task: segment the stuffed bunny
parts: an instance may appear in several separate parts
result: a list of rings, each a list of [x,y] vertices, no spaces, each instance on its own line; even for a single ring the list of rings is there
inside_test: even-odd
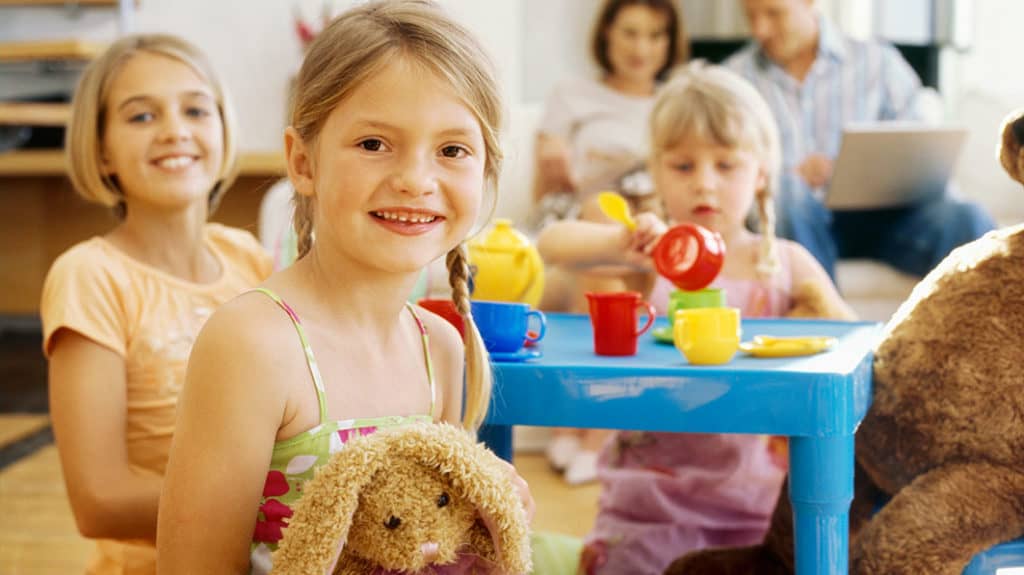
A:
[[[1024,224],[998,230],[955,250],[916,286],[912,294],[891,319],[874,356],[874,402],[856,434],[855,496],[850,511],[850,574],[855,575],[960,575],[973,556],[993,545],[1024,535],[1024,425],[1024,374]],[[764,543],[753,547],[699,551],[680,558],[668,568],[665,575],[754,574],[774,575],[794,572],[792,512],[784,489]],[[1024,184],[1024,113],[1016,112],[1003,126],[1000,160],[1010,177]],[[878,513],[873,513],[877,503],[890,499]]]
[[[273,573],[285,575],[333,574],[337,575],[467,573],[516,575],[530,572],[530,548],[526,515],[500,460],[466,432],[448,424],[419,424],[411,426],[384,430],[350,440],[302,489],[303,494],[273,560]]]

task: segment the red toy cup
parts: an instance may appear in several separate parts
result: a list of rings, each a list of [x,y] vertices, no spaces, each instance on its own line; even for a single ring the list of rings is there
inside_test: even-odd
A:
[[[608,356],[624,356],[635,355],[637,351],[637,338],[652,326],[656,313],[654,307],[648,302],[643,300],[639,292],[622,292],[600,293],[589,292],[585,294],[588,299],[590,315],[594,336],[594,349],[596,354]],[[637,330],[637,309],[644,309],[647,313],[647,322]]]
[[[724,264],[725,250],[725,243],[720,235],[701,226],[686,223],[674,226],[665,233],[656,245],[652,253],[652,258],[659,274],[667,278],[678,288],[685,291],[697,291],[706,287],[715,279]]]
[[[432,312],[440,316],[445,319],[455,327],[464,340],[464,323],[455,306],[454,302],[448,299],[426,299],[421,299],[417,302],[419,306]]]

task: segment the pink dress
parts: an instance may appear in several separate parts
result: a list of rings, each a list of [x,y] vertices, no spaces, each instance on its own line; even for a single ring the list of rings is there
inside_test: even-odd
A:
[[[595,526],[586,539],[581,564],[586,575],[661,574],[674,559],[690,551],[708,547],[758,544],[765,535],[787,468],[785,439],[758,435],[663,433],[665,432],[617,432],[604,447],[598,463],[598,477],[603,486]],[[769,286],[753,280],[717,279],[711,286],[725,288],[728,305],[740,308],[743,317],[781,317],[790,307],[789,262],[784,256],[777,283]],[[660,276],[649,299],[660,313],[665,313],[672,284]]]

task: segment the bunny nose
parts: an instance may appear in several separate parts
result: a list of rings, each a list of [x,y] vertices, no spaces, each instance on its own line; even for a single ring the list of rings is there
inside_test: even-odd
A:
[[[439,548],[439,544],[435,542],[428,542],[423,544],[420,548],[424,558],[427,562],[433,561],[438,555]]]

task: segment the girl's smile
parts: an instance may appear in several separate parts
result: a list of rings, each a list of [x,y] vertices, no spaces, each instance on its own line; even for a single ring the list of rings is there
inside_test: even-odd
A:
[[[414,236],[427,233],[440,226],[445,218],[440,213],[430,210],[397,207],[395,208],[384,208],[371,211],[370,215],[378,224],[388,230],[404,236]]]

